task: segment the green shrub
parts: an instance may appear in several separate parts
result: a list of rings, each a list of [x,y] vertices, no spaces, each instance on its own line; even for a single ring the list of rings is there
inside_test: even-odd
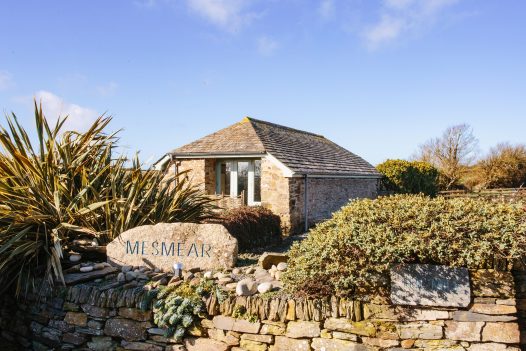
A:
[[[64,119],[59,119],[56,125],[49,125],[41,109],[35,103],[36,145],[32,143],[25,129],[19,124],[15,115],[7,116],[7,127],[0,126],[0,292],[15,286],[18,294],[31,285],[35,276],[46,276],[50,282],[63,279],[61,265],[64,250],[79,236],[93,237],[104,243],[128,229],[141,225],[163,222],[195,222],[209,217],[211,212],[210,199],[203,193],[183,180],[174,185],[174,179],[166,180],[165,174],[151,170],[144,170],[137,157],[131,163],[124,157],[113,155],[118,140],[116,135],[103,132],[112,119],[100,116],[85,133],[63,130]]]
[[[427,162],[419,161],[393,160],[387,160],[376,167],[380,173],[384,175],[383,183],[386,189],[398,193],[404,193],[415,194],[422,193],[426,195],[432,196],[436,195],[438,188],[438,179],[439,173],[437,169]]]
[[[289,253],[289,267],[282,278],[291,291],[308,293],[317,292],[322,286],[325,294],[336,294],[342,296],[350,296],[373,287],[379,282],[388,279],[388,271],[393,265],[401,263],[424,263],[477,268],[484,267],[495,259],[511,259],[522,257],[526,250],[526,213],[523,207],[517,204],[491,203],[481,200],[462,198],[448,200],[442,197],[431,198],[420,195],[397,195],[373,200],[366,199],[353,201],[334,214],[333,218],[316,226],[304,241],[294,244]]]
[[[266,208],[258,206],[253,207],[246,206],[238,208],[231,209],[223,213],[220,218],[214,220],[214,222],[218,222],[224,225],[233,236],[237,238],[240,252],[245,252],[255,248],[275,244],[281,242],[281,226],[280,217],[276,215],[270,210]]]

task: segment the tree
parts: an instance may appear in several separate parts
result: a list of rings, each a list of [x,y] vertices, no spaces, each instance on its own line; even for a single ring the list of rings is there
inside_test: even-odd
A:
[[[479,161],[473,169],[475,179],[478,187],[483,188],[518,187],[526,185],[526,146],[521,144],[517,145],[511,145],[508,143],[501,143],[495,147],[491,148],[487,156]]]
[[[419,160],[427,162],[436,167],[440,171],[440,176],[439,180],[441,188],[447,190],[460,186],[460,181],[464,175],[468,166],[474,162],[478,149],[478,141],[473,134],[472,128],[466,124],[461,124],[449,127],[444,131],[441,137],[431,139],[419,146],[419,150],[416,157]]]
[[[419,161],[409,161],[397,159],[395,160],[388,160],[382,163],[377,166],[378,171],[384,175],[383,183],[386,189],[400,193],[405,193],[416,194],[421,193],[432,196],[436,195],[438,186],[437,182],[439,173],[437,169],[427,162]]]

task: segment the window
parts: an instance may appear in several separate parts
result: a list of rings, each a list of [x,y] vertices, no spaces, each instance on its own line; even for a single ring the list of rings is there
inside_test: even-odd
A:
[[[218,160],[216,167],[216,194],[230,195],[231,197],[235,197],[243,195],[244,203],[250,205],[258,205],[261,201],[261,160]]]

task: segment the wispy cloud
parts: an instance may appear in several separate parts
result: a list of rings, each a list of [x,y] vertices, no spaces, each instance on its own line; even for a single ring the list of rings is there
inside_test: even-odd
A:
[[[77,130],[81,131],[86,130],[99,115],[95,110],[72,103],[66,101],[62,98],[46,90],[42,90],[35,93],[35,98],[38,103],[42,103],[44,113],[50,123],[55,123],[59,117],[69,116],[64,128],[68,130]]]
[[[271,56],[279,47],[279,46],[278,42],[271,38],[266,36],[263,36],[258,39],[257,44],[257,49],[260,54],[264,56]]]
[[[97,87],[97,91],[100,95],[105,96],[113,96],[118,88],[118,84],[116,82],[112,81],[109,82],[103,85],[101,85]]]
[[[11,74],[8,71],[0,70],[0,91],[5,90],[6,90],[12,86],[13,82]]]
[[[318,12],[321,18],[326,20],[331,18],[334,16],[335,8],[334,0],[322,0],[319,5]]]
[[[430,25],[434,24],[446,8],[460,1],[461,0],[384,0],[379,14],[380,18],[377,22],[367,27],[363,34],[368,46],[372,49],[375,49],[399,38],[403,35],[417,32]]]
[[[231,32],[235,32],[249,24],[260,15],[249,10],[249,5],[254,1],[246,0],[187,0],[188,5],[191,10],[214,25]]]

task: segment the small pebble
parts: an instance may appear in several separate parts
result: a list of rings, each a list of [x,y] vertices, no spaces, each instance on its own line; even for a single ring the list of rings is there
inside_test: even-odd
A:
[[[203,274],[204,278],[208,279],[212,279],[213,276],[211,271],[208,271]]]
[[[102,263],[97,263],[93,265],[93,269],[96,270],[100,270],[105,268],[105,265]]]
[[[282,262],[277,265],[277,270],[280,271],[284,271],[286,270],[288,266],[287,263],[283,262]]]
[[[79,254],[73,254],[69,256],[69,261],[72,262],[77,262],[81,260],[82,256]]]
[[[136,273],[132,271],[129,271],[125,273],[126,281],[131,281],[133,280],[137,277],[137,273]]]
[[[85,266],[87,267],[82,267],[80,268],[80,272],[89,272],[93,271],[93,266]]]
[[[122,273],[126,273],[131,271],[133,267],[129,265],[125,265],[124,267],[123,265],[121,269]]]
[[[241,268],[235,268],[232,270],[232,274],[238,275],[242,273],[242,272]]]
[[[125,274],[124,276],[124,272],[123,274],[122,272],[118,274],[117,277],[117,281],[120,282],[124,282],[126,279]]]
[[[273,287],[271,282],[265,282],[258,285],[257,289],[259,293],[265,293],[271,291]]]

